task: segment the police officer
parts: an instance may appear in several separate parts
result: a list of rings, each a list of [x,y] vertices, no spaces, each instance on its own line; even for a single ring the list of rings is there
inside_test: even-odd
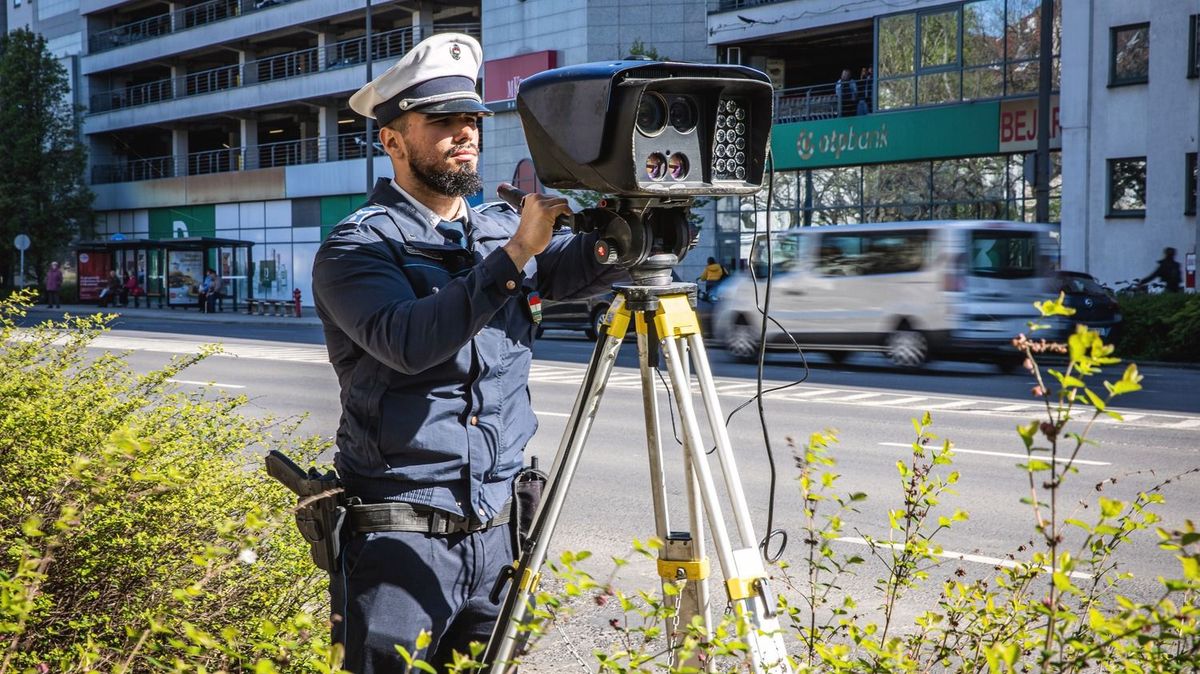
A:
[[[391,160],[395,178],[378,180],[365,205],[340,222],[318,251],[313,270],[313,290],[331,361],[339,381],[342,407],[335,464],[351,503],[347,537],[331,581],[334,642],[344,643],[347,669],[358,674],[401,672],[396,644],[412,651],[419,632],[431,632],[433,642],[421,656],[441,670],[455,650],[467,654],[470,641],[487,641],[500,609],[487,598],[500,568],[515,559],[509,520],[513,478],[523,465],[522,449],[538,427],[527,388],[539,300],[600,295],[626,273],[597,263],[592,253],[595,236],[553,232],[554,217],[571,212],[564,199],[530,194],[519,213],[500,203],[471,210],[462,198],[482,189],[477,169],[480,119],[491,114],[474,90],[482,56],[479,44],[467,35],[446,33],[427,38],[349,100],[354,111],[379,121],[379,141]]]

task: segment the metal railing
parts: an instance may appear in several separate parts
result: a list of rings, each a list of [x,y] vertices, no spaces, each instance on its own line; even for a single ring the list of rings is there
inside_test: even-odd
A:
[[[171,78],[117,88],[93,94],[90,99],[89,113],[98,113],[241,87],[263,82],[282,80],[365,63],[365,37],[359,37],[341,41],[323,47],[313,47],[261,58],[241,64],[232,64]],[[372,35],[372,50],[375,60],[398,58],[411,49],[414,43],[414,31],[411,26]],[[480,24],[476,23],[435,24],[432,32],[461,32],[480,37]]]
[[[285,3],[292,0],[209,0],[196,5],[117,26],[90,34],[88,38],[88,53],[93,54],[140,42],[160,36],[232,18]]]
[[[844,88],[841,96],[836,83],[777,90],[775,94],[775,107],[774,122],[785,123],[816,120],[858,115],[860,111],[859,101],[865,101],[865,108],[868,113],[873,111],[873,88],[870,80],[852,80],[855,84],[855,94]]]
[[[92,184],[142,181],[188,175],[197,175],[365,158],[365,131],[328,137],[317,137],[264,143],[248,148],[244,147],[226,148],[191,153],[181,158],[166,156],[136,159],[110,164],[92,166]],[[383,150],[375,144],[374,156],[385,156]]]

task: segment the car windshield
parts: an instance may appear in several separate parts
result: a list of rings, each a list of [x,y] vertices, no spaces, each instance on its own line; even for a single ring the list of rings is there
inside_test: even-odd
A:
[[[1062,291],[1070,293],[1099,294],[1106,294],[1105,290],[1097,281],[1090,277],[1074,276],[1064,276],[1060,278]]]
[[[771,265],[775,272],[785,272],[790,270],[797,261],[799,245],[799,235],[785,233],[772,236],[773,242],[770,258]],[[751,266],[756,277],[765,278],[768,270],[767,260],[766,235],[761,235],[755,241],[750,260]]]
[[[1030,231],[1002,231],[980,230],[971,232],[970,275],[1007,279],[1031,278],[1037,274],[1038,256],[1037,233]]]

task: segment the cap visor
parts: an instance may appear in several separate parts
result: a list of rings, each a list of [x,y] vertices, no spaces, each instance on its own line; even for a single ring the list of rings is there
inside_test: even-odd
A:
[[[439,102],[411,109],[413,111],[425,114],[449,114],[474,113],[487,115],[489,116],[495,113],[482,104],[472,99],[465,98]]]

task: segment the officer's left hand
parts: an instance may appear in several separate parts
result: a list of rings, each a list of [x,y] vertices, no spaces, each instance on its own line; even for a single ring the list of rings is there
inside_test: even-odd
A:
[[[520,221],[517,231],[504,248],[518,268],[523,268],[531,257],[542,252],[549,244],[556,218],[561,215],[569,216],[572,212],[565,198],[548,196],[542,194],[530,193],[523,198]]]

